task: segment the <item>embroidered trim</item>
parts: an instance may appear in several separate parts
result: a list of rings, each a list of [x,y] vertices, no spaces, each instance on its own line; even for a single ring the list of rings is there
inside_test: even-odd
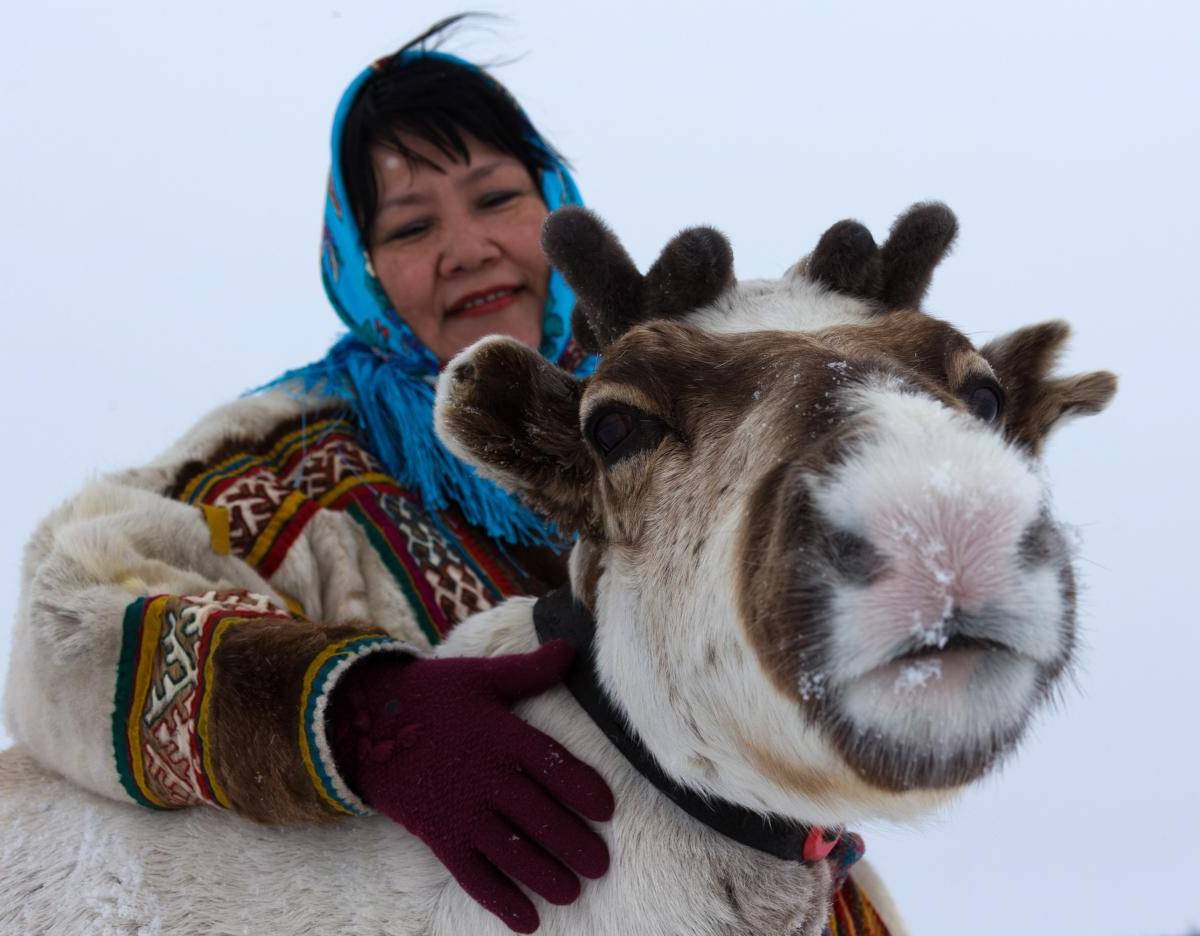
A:
[[[378,505],[365,499],[348,504],[345,512],[363,528],[372,547],[401,589],[413,610],[419,627],[431,644],[439,644],[449,627],[438,611],[431,588],[420,575],[420,570],[408,550],[403,548],[398,525],[391,523]]]
[[[135,600],[126,610],[114,701],[113,730],[116,769],[122,786],[135,802],[153,808],[174,808],[203,803],[229,808],[229,801],[216,776],[209,744],[214,653],[228,627],[265,618],[288,618],[287,613],[273,606],[268,598],[243,592],[214,592],[192,597],[160,596]]]
[[[243,476],[258,467],[270,467],[279,474],[285,474],[293,467],[296,456],[302,456],[306,450],[321,443],[331,433],[353,434],[353,425],[345,419],[334,416],[302,421],[299,427],[284,427],[285,431],[278,439],[269,443],[271,447],[264,454],[252,454],[253,442],[248,440],[233,446],[235,450],[190,478],[173,496],[188,504],[210,502],[215,488],[232,477]]]
[[[193,462],[184,467],[171,489],[173,496],[203,511],[214,552],[239,556],[267,579],[272,579],[311,519],[323,509],[344,512],[366,535],[366,539],[414,611],[417,625],[431,644],[437,644],[461,620],[523,590],[520,569],[455,510],[431,511],[381,470],[377,459],[363,447],[355,427],[344,416],[326,413],[292,419],[258,442],[247,440],[227,443],[209,462]],[[299,615],[304,613],[297,602],[288,600],[288,609]]]
[[[229,555],[231,551],[231,544],[230,523],[228,511],[224,508],[201,503],[200,507],[205,517],[206,523],[210,532],[210,540],[213,551],[218,555]]]
[[[140,726],[137,719],[129,718],[134,699],[140,696],[136,685],[143,642],[142,634],[147,598],[134,601],[127,607],[123,623],[123,634],[114,704],[113,723],[114,747],[118,777],[129,796],[142,806],[159,809],[167,807],[143,793],[143,766],[141,757]]]
[[[841,886],[835,891],[825,931],[825,936],[889,936],[889,929],[867,896],[857,885],[852,878],[847,878]]]
[[[353,462],[340,468],[351,473],[343,480],[346,487],[387,477],[378,473],[378,465],[357,444],[352,425],[344,419],[335,417],[302,422],[301,426],[280,436],[263,455],[240,450],[198,470],[178,491],[177,498],[204,510],[215,552],[235,552],[267,579],[278,569],[293,544],[322,505],[310,497],[305,471],[314,469],[312,453],[349,456]],[[322,477],[319,487],[329,482]]]
[[[338,680],[352,664],[371,654],[384,651],[401,652],[416,655],[417,651],[410,645],[387,636],[372,635],[351,638],[331,644],[312,660],[304,676],[300,710],[299,740],[302,759],[313,785],[324,801],[337,812],[353,815],[366,815],[372,812],[361,799],[352,792],[336,767],[325,729],[325,715],[331,693]]]

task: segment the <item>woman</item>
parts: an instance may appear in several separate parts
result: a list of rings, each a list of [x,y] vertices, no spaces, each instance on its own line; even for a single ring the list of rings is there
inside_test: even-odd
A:
[[[356,78],[337,111],[322,260],[325,289],[351,332],[318,364],[286,376],[286,386],[235,402],[211,414],[154,464],[92,484],[45,521],[30,543],[8,695],[12,731],[40,760],[95,792],[162,808],[212,803],[264,822],[317,821],[376,808],[424,839],[467,891],[520,932],[537,928],[537,912],[514,880],[550,901],[569,902],[580,892],[577,874],[597,878],[608,866],[604,843],[582,818],[603,822],[613,811],[612,796],[599,776],[508,711],[513,701],[556,685],[570,662],[570,650],[559,644],[522,658],[429,660],[429,649],[459,620],[515,594],[539,594],[565,577],[554,530],[453,458],[432,436],[432,383],[441,362],[484,334],[508,333],[580,373],[590,364],[569,340],[570,294],[539,252],[540,225],[551,207],[579,198],[563,164],[500,85],[471,65],[422,49],[454,20],[438,26]],[[521,768],[547,757],[563,758],[563,767],[536,785]]]
[[[432,434],[432,383],[442,363],[487,333],[512,335],[579,375],[593,366],[569,338],[571,295],[537,248],[547,211],[579,198],[563,162],[499,84],[468,63],[425,48],[455,20],[447,20],[359,76],[345,93],[335,118],[321,266],[327,295],[350,331],[320,362],[282,376],[270,390],[217,409],[153,464],[93,483],[42,523],[28,548],[8,696],[12,732],[44,763],[97,793],[159,809],[212,804],[267,823],[319,821],[376,809],[422,838],[468,892],[518,933],[537,929],[538,913],[518,883],[551,902],[568,903],[579,894],[579,878],[602,876],[609,862],[604,842],[585,820],[604,821],[613,813],[612,795],[598,774],[508,711],[513,702],[556,685],[570,664],[570,649],[553,643],[532,654],[486,659],[429,659],[429,651],[455,623],[514,594],[540,594],[566,577],[557,532],[448,454]]]

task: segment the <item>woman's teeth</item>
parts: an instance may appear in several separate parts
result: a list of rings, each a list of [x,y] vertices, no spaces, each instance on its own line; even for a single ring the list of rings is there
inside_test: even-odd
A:
[[[467,311],[512,294],[513,290],[509,289],[505,289],[489,293],[484,296],[470,300],[461,306],[457,311]]]

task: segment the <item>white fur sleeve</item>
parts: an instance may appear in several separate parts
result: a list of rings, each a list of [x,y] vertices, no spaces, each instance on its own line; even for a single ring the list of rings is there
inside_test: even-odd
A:
[[[268,584],[236,557],[218,555],[211,549],[209,532],[200,511],[153,493],[107,480],[93,483],[42,523],[27,546],[22,572],[22,586],[4,706],[8,731],[43,763],[99,794],[125,799],[113,760],[114,685],[120,657],[125,611],[136,598],[159,594],[201,595],[214,590],[242,590],[278,598]]]
[[[239,739],[242,729],[281,735],[275,750],[280,791],[305,786],[290,771],[308,772],[315,788],[306,802],[280,803],[279,821],[312,816],[315,810],[347,811],[336,794],[337,778],[321,755],[319,729],[311,745],[297,744],[294,723],[267,726],[241,705],[232,674],[246,672],[238,657],[260,661],[249,677],[261,694],[271,688],[280,698],[278,709],[293,711],[313,688],[308,664],[319,657],[331,667],[344,655],[382,649],[422,653],[429,649],[407,605],[356,525],[340,514],[321,511],[309,521],[269,580],[227,548],[220,548],[204,510],[164,495],[181,464],[204,460],[228,438],[262,438],[284,419],[300,412],[300,401],[276,394],[239,401],[215,412],[152,465],[91,483],[42,522],[26,547],[4,707],[6,730],[42,763],[95,793],[119,799],[139,798],[128,769],[122,770],[121,718],[135,729],[133,711],[145,712],[144,757],[126,753],[152,806],[212,802],[256,815],[258,808],[235,790],[215,788],[208,780],[223,774],[226,787],[239,785],[229,761],[222,765],[217,739]],[[252,771],[261,783],[264,764]]]

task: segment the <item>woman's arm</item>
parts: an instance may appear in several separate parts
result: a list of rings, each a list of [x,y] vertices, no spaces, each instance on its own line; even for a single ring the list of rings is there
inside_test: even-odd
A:
[[[420,652],[371,621],[372,557],[363,553],[361,538],[336,516],[314,518],[295,539],[274,578],[288,581],[295,594],[286,594],[216,540],[207,512],[167,496],[163,488],[179,466],[217,448],[228,435],[260,432],[298,402],[246,400],[215,413],[154,466],[89,484],[42,523],[27,546],[5,705],[10,733],[42,762],[96,793],[162,808],[210,802],[267,822],[322,818],[362,808],[337,775],[324,740],[323,715],[327,691],[352,659],[381,651]],[[405,615],[385,601],[394,630],[405,636]]]
[[[576,874],[597,877],[608,867],[607,848],[577,813],[599,822],[612,816],[612,795],[600,776],[509,712],[514,701],[558,683],[571,661],[565,646],[497,660],[428,660],[419,589],[456,584],[453,574],[403,562],[399,549],[433,549],[395,481],[380,472],[345,420],[278,395],[243,400],[212,415],[157,463],[91,484],[40,525],[27,549],[6,703],[10,732],[42,762],[96,793],[154,808],[212,804],[263,822],[313,821],[378,809],[423,839],[469,893],[517,930],[537,928],[537,910],[508,875],[554,902],[569,902],[580,892]]]

